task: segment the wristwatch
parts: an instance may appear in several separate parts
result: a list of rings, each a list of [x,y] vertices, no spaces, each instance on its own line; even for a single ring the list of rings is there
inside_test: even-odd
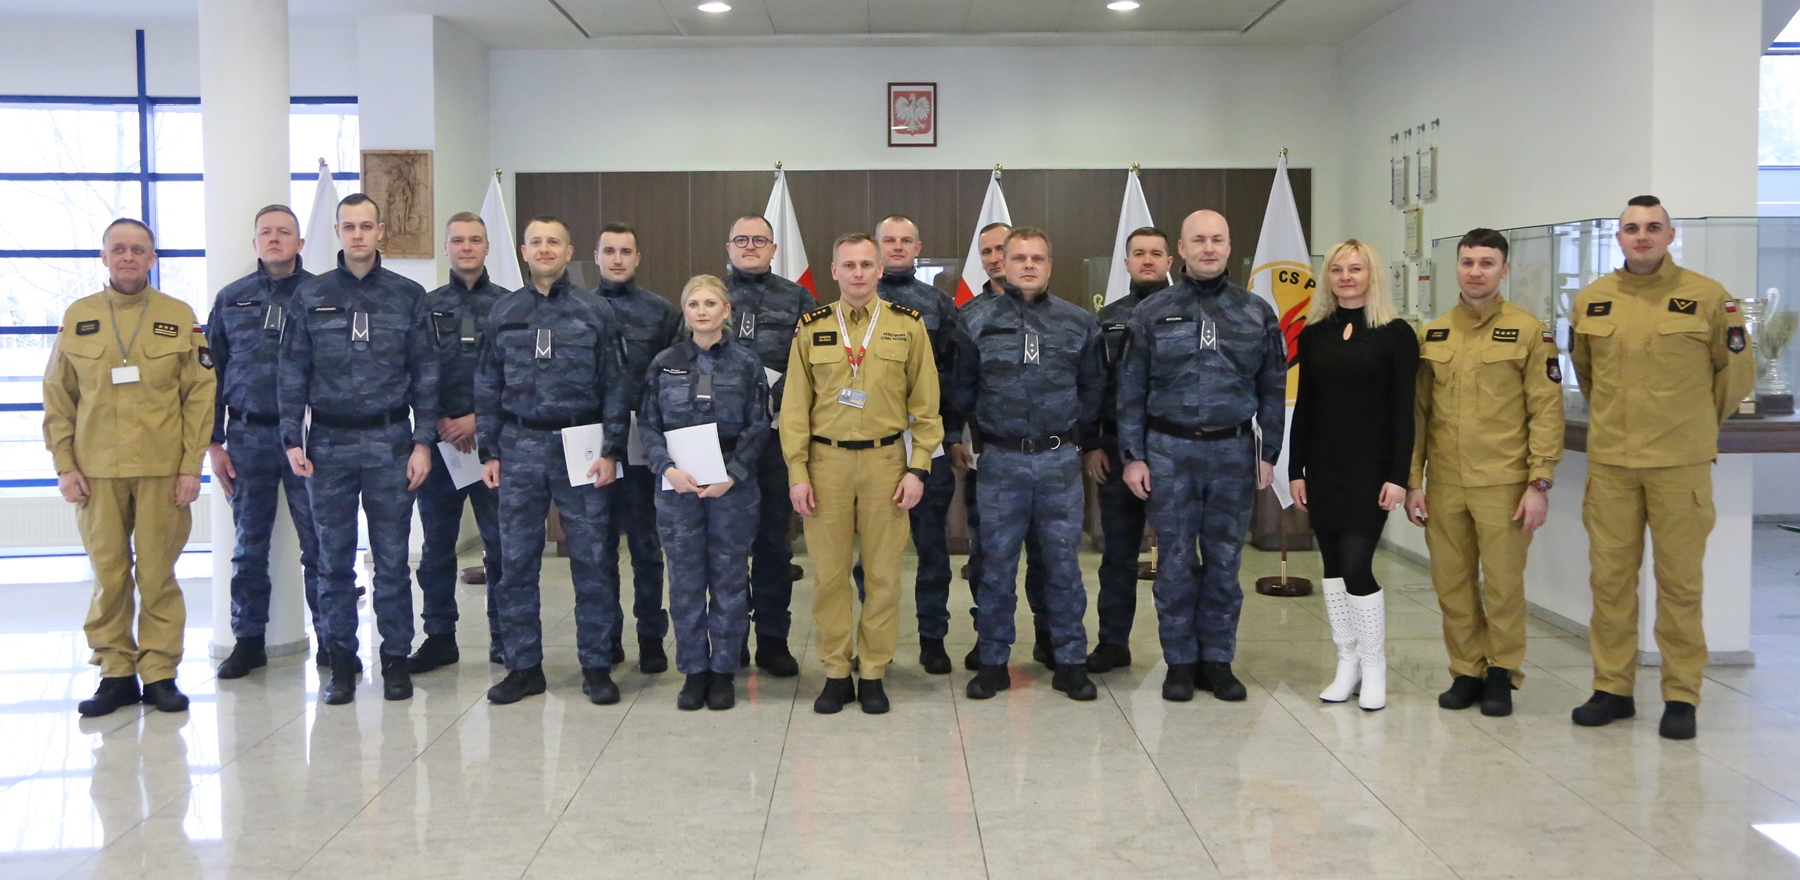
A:
[[[922,481],[924,481],[928,479],[930,475],[929,471],[921,468],[909,468],[905,471],[917,477]]]
[[[1540,492],[1548,492],[1554,485],[1551,480],[1539,478],[1528,482],[1529,487]]]

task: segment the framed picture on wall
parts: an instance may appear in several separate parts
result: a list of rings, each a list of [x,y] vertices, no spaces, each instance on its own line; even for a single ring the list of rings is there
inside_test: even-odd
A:
[[[432,150],[363,150],[361,156],[361,183],[364,191],[379,207],[386,231],[382,253],[388,258],[432,258],[436,256],[434,236]]]
[[[889,83],[887,93],[888,143],[890,147],[937,147],[937,120],[938,106],[935,83]]]

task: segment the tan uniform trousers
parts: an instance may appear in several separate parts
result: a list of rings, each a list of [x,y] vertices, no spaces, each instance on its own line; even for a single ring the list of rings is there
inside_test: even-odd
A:
[[[895,652],[898,639],[901,555],[910,537],[910,518],[892,499],[906,468],[903,443],[863,450],[848,450],[816,443],[811,446],[809,468],[817,506],[814,515],[804,518],[805,542],[815,570],[813,613],[818,635],[817,653],[829,678],[845,678],[851,674],[851,657],[857,655],[862,679],[881,679]],[[851,575],[855,549],[852,540],[859,537],[865,580],[865,596],[859,625],[854,625],[855,589]]]
[[[1653,543],[1657,611],[1654,633],[1662,659],[1662,699],[1698,704],[1701,680],[1708,656],[1702,621],[1703,560],[1707,539],[1715,523],[1710,463],[1656,468],[1628,468],[1589,462],[1583,515],[1590,542],[1590,585],[1595,603],[1589,630],[1596,690],[1627,697],[1634,693],[1638,643],[1639,606],[1638,585],[1644,550],[1644,532],[1647,523]]]
[[[89,663],[100,666],[103,677],[138,676],[144,684],[174,678],[183,652],[185,602],[174,574],[175,563],[190,536],[191,508],[174,505],[175,475],[132,478],[86,478],[92,496],[76,508],[77,523],[95,574],[95,587],[84,629],[92,654]],[[132,630],[135,609],[136,633]]]
[[[1524,573],[1531,538],[1513,518],[1526,486],[1522,483],[1485,487],[1461,487],[1428,480],[1426,490],[1429,515],[1426,526],[1432,578],[1442,612],[1442,625],[1452,676],[1482,677],[1490,665],[1508,670],[1515,688],[1523,682],[1522,664],[1527,644]]]

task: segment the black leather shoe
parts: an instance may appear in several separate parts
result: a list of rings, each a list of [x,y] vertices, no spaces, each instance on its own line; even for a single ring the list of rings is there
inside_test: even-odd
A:
[[[410,699],[413,695],[413,687],[411,679],[411,668],[409,658],[405,656],[390,656],[385,654],[380,656],[384,700],[397,701]]]
[[[1099,674],[1109,672],[1115,669],[1130,667],[1133,661],[1128,646],[1100,643],[1086,659],[1085,667],[1088,672]]]
[[[608,669],[583,669],[583,693],[588,696],[591,703],[598,705],[611,705],[620,702],[621,694]]]
[[[410,672],[420,674],[458,663],[461,657],[453,633],[441,635],[428,635],[423,643],[408,659]]]
[[[1064,692],[1072,701],[1094,701],[1097,697],[1097,689],[1090,679],[1084,666],[1066,665],[1058,668],[1052,677],[1052,686],[1054,690]]]
[[[1006,665],[982,666],[975,677],[970,680],[965,691],[967,698],[978,700],[992,699],[998,692],[1010,689],[1011,684],[1009,671]]]
[[[330,670],[329,679],[322,688],[321,695],[323,702],[329,705],[347,704],[353,701],[357,677],[360,671],[360,660],[354,652],[331,648],[330,653]]]
[[[669,667],[668,659],[661,640],[640,640],[639,668],[641,672],[648,674],[657,674],[666,672]]]
[[[1211,690],[1216,699],[1223,701],[1244,701],[1247,697],[1247,688],[1234,676],[1229,662],[1201,662],[1199,676],[1204,678],[1207,688]]]
[[[734,676],[729,673],[711,672],[709,676],[706,695],[706,705],[709,710],[719,711],[728,710],[734,707],[736,702],[735,681]]]
[[[1034,661],[1053,671],[1056,667],[1052,637],[1048,630],[1043,628],[1038,628],[1035,632],[1032,656]]]
[[[881,679],[863,679],[858,686],[857,699],[865,714],[884,714],[889,711],[890,705]]]
[[[942,675],[949,674],[952,670],[952,664],[944,646],[943,639],[921,637],[919,662],[924,671],[932,675]]]
[[[804,570],[799,564],[790,564],[789,572],[790,580],[796,582],[802,580],[804,576]]]
[[[799,672],[798,662],[791,654],[785,637],[774,637],[758,636],[755,665],[775,677],[782,678],[797,676]]]
[[[541,665],[520,669],[510,670],[503,679],[488,690],[487,698],[490,702],[498,704],[508,704],[515,703],[528,696],[543,694],[548,687]]]
[[[1162,687],[1162,698],[1168,701],[1187,702],[1193,699],[1196,688],[1195,678],[1196,664],[1169,664]]]
[[[189,709],[189,698],[178,690],[174,677],[144,684],[142,690],[142,701],[162,712],[183,712]]]
[[[1490,717],[1500,717],[1509,716],[1513,709],[1511,692],[1513,688],[1509,670],[1490,666],[1486,672],[1481,699],[1481,714]]]
[[[1438,696],[1438,706],[1447,710],[1462,710],[1470,707],[1482,698],[1484,691],[1484,681],[1481,677],[1459,675],[1454,676],[1450,687]]]
[[[1685,740],[1695,738],[1697,730],[1696,708],[1694,704],[1682,701],[1667,701],[1659,727],[1660,737],[1676,740]]]
[[[253,670],[267,665],[267,657],[265,649],[265,638],[261,636],[244,636],[238,638],[230,654],[218,667],[217,674],[219,678],[228,680],[241,678],[247,675]]]
[[[979,671],[981,667],[978,647],[972,647],[963,659],[963,665],[966,671]]]
[[[490,664],[504,666],[506,658],[503,639],[500,633],[490,631],[490,637],[489,656]]]
[[[1605,726],[1614,720],[1630,718],[1635,715],[1635,702],[1633,697],[1616,695],[1596,690],[1587,702],[1573,710],[1571,714],[1572,722],[1579,726],[1594,727]]]
[[[814,702],[814,712],[820,714],[835,714],[841,711],[845,705],[856,700],[855,687],[851,678],[828,678],[819,696]]]
[[[706,703],[710,687],[710,673],[686,674],[683,686],[678,694],[677,709],[684,711],[695,711],[701,709]]]
[[[133,675],[116,677],[102,677],[93,698],[81,701],[78,705],[78,713],[85,717],[97,717],[107,715],[122,707],[142,703],[142,694],[137,677]]]

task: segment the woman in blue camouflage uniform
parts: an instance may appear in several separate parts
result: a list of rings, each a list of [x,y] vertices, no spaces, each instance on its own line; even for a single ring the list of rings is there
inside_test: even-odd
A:
[[[677,644],[676,667],[686,678],[676,703],[681,710],[730,709],[736,700],[734,676],[740,665],[739,648],[749,632],[748,557],[758,522],[759,489],[755,477],[759,453],[769,434],[767,385],[759,356],[722,332],[732,312],[723,281],[703,274],[690,280],[681,294],[682,311],[693,337],[658,354],[648,369],[638,424],[653,473],[662,476],[663,486],[656,493],[657,526],[667,558],[669,605]],[[666,432],[714,423],[729,478],[703,486],[670,458]]]

